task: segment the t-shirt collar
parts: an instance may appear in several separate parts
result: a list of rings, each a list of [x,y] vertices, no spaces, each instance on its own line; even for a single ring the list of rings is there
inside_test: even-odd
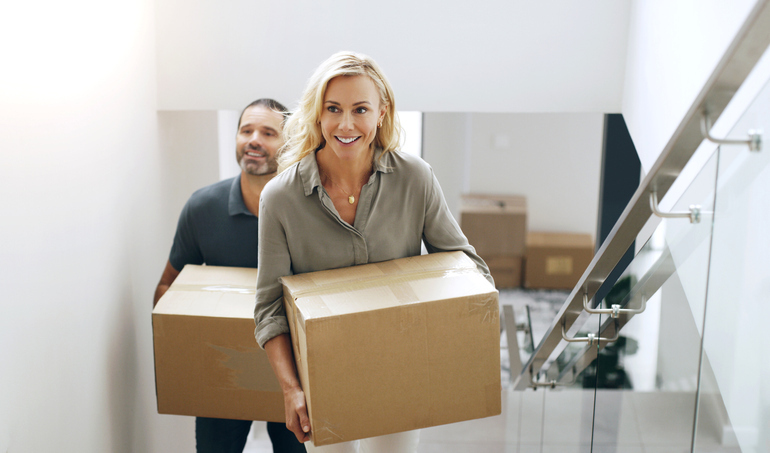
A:
[[[253,215],[247,208],[244,201],[240,184],[241,180],[241,176],[240,174],[233,179],[230,189],[228,205],[228,211],[230,216],[234,216],[240,214]]]
[[[313,193],[314,189],[322,185],[315,152],[311,152],[300,161],[298,165],[299,174],[302,180],[305,196],[309,196]],[[374,172],[391,173],[393,170],[391,153],[383,153],[382,149],[375,149],[373,166]]]

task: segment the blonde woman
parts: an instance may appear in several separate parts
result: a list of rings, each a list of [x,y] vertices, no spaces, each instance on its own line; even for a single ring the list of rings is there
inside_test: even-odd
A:
[[[396,259],[421,254],[421,240],[429,252],[461,250],[474,260],[482,273],[491,281],[487,267],[467,241],[448,209],[443,195],[431,168],[422,159],[398,152],[400,130],[392,88],[377,64],[369,56],[341,51],[332,56],[317,69],[309,81],[296,112],[290,117],[284,129],[286,141],[279,162],[279,174],[265,187],[260,204],[259,229],[257,300],[255,309],[256,339],[266,351],[284,393],[287,426],[302,443],[310,439],[310,428],[305,399],[294,362],[279,280],[282,276]],[[306,444],[310,452],[414,452],[419,440],[419,430],[321,447]]]

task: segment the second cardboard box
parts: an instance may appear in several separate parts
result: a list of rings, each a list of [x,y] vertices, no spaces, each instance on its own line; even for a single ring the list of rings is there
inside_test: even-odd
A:
[[[426,255],[354,267],[283,277],[284,300],[291,331],[295,358],[308,405],[313,443],[319,446],[501,414],[500,345],[498,293],[463,252],[451,252]]]

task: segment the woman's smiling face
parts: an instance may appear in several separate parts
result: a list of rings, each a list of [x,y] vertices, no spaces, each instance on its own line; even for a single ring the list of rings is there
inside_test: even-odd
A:
[[[324,97],[323,108],[320,118],[320,126],[327,146],[339,158],[345,160],[354,160],[368,155],[371,144],[376,136],[378,123],[385,115],[386,107],[380,105],[380,95],[373,81],[367,76],[338,76],[328,82]]]

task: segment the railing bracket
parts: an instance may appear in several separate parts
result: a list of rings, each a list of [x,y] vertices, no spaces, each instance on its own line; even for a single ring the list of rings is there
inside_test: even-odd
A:
[[[577,371],[574,365],[572,368],[572,380],[568,382],[559,382],[553,379],[549,381],[541,382],[533,379],[533,371],[531,366],[529,370],[530,387],[536,390],[540,387],[546,387],[554,389],[558,386],[570,386],[574,384],[577,380]]]
[[[650,207],[652,212],[657,216],[663,218],[689,218],[691,223],[700,223],[702,213],[700,205],[689,205],[689,212],[679,212],[665,213],[660,211],[658,205],[657,190],[653,190],[650,195]]]
[[[589,346],[597,344],[601,341],[612,342],[619,340],[619,325],[617,317],[614,321],[615,323],[615,334],[614,338],[608,338],[600,337],[592,333],[588,333],[586,337],[575,337],[573,338],[567,337],[566,332],[565,326],[566,322],[566,316],[562,322],[562,337],[565,341],[570,342],[587,342]]]
[[[748,131],[749,138],[746,140],[720,139],[712,137],[710,134],[711,125],[708,117],[708,113],[704,112],[701,118],[701,131],[704,137],[713,143],[721,145],[737,145],[744,144],[748,146],[750,151],[755,152],[761,151],[762,145],[762,131],[759,131],[752,129]]]
[[[646,308],[646,298],[643,294],[641,297],[641,306],[637,309],[622,309],[619,304],[612,304],[610,309],[597,309],[589,306],[587,293],[583,293],[583,306],[585,311],[591,314],[607,314],[616,319],[621,313],[626,314],[631,314],[633,315],[642,313]]]

